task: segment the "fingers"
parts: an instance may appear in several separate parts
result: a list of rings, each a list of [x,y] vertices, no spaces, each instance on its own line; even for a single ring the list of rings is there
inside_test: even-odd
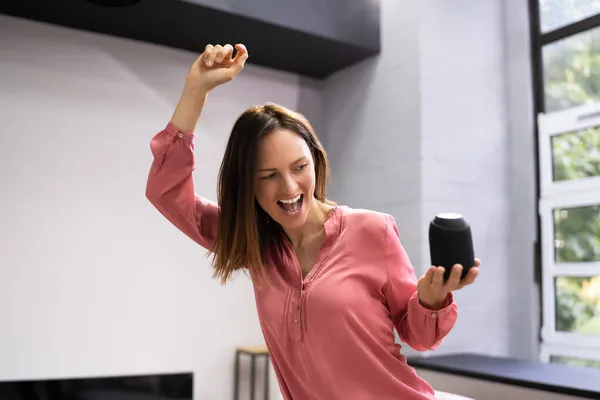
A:
[[[209,45],[206,47],[210,46],[210,51],[205,50],[204,61],[206,66],[208,67],[212,67],[214,63],[217,56],[223,49],[221,45],[211,46],[213,45]]]
[[[435,287],[443,287],[444,285],[444,275],[445,271],[444,267],[435,267],[434,270],[432,280],[432,285]]]
[[[229,44],[227,44],[221,48],[215,59],[216,64],[217,63],[221,63],[225,61],[231,61],[233,52],[233,48],[234,47]]]
[[[205,47],[204,52],[200,55],[199,60],[200,61],[204,62],[207,66],[208,58],[214,48],[214,46],[210,44],[207,44]]]
[[[470,268],[467,274],[460,284],[459,288],[469,285],[475,282],[479,272],[477,268]]]
[[[234,63],[236,69],[240,70],[244,67],[245,63],[249,56],[248,57],[248,52],[246,48],[243,44],[237,44],[236,43],[235,48],[237,51],[237,53],[234,60],[233,59]]]
[[[247,56],[248,54],[247,48],[243,44],[239,43],[235,45],[235,49],[236,49],[238,53],[237,52],[236,58],[240,56],[245,55]]]
[[[474,267],[469,269],[468,273],[462,279],[463,266],[459,264],[455,264],[452,268],[448,279],[445,283],[444,280],[445,268],[432,266],[428,270],[424,276],[423,279],[428,283],[436,290],[452,291],[460,289],[475,282],[478,274],[478,268],[481,263],[477,258]]]
[[[476,258],[474,267],[470,268],[468,272],[465,277],[461,281],[459,286],[458,289],[460,289],[475,282],[479,272],[478,269],[481,265],[481,261],[480,260]]]
[[[202,56],[204,62],[207,67],[211,67],[216,64],[225,64],[227,65],[233,63],[232,55],[234,49],[232,45],[228,44],[223,46],[218,44],[214,45],[208,44],[205,48],[205,50]]]
[[[435,273],[436,269],[433,265],[426,272],[426,273],[421,276],[418,281],[418,286],[424,287],[422,286],[430,287],[432,284],[433,277]]]
[[[462,265],[458,264],[456,264],[452,267],[451,271],[450,276],[447,282],[446,281],[446,285],[449,290],[453,290],[459,287],[461,283],[461,277],[463,269]]]
[[[427,271],[425,275],[425,280],[428,284],[432,284],[434,275],[436,271],[436,268],[432,266]]]

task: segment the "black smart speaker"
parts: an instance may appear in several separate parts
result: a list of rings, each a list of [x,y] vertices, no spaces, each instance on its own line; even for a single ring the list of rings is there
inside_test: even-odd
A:
[[[464,278],[470,269],[475,266],[474,250],[470,226],[461,214],[451,213],[442,213],[436,215],[434,219],[430,222],[429,231],[429,241],[430,247],[431,265],[436,266],[441,266],[445,268],[444,281],[449,278],[452,266],[460,263],[463,267],[463,272],[461,278]]]

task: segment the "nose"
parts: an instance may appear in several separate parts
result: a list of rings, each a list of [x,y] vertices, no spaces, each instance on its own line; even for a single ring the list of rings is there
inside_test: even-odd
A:
[[[288,195],[295,195],[298,187],[298,185],[294,177],[289,174],[285,174],[287,175],[284,175],[283,183],[282,192]]]

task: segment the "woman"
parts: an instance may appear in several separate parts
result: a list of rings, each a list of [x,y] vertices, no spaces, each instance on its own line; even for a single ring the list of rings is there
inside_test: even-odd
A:
[[[270,104],[248,108],[234,124],[221,167],[218,188],[218,204],[195,195],[192,174],[194,167],[194,131],[209,91],[231,80],[241,71],[248,56],[246,48],[238,43],[236,55],[232,46],[208,45],[189,71],[181,97],[167,126],[152,138],[151,147],[154,158],[147,182],[147,197],[158,210],[185,234],[212,253],[215,274],[224,284],[236,271],[248,271],[253,281],[259,319],[283,396],[287,400],[434,399],[434,391],[408,365],[394,339],[394,326],[403,341],[418,350],[436,349],[457,320],[457,309],[452,292],[474,282],[478,269],[473,267],[461,282],[461,265],[455,266],[448,282],[443,280],[444,268],[431,267],[419,281],[400,242],[397,226],[392,216],[374,211],[352,209],[327,200],[325,193],[328,170],[326,154],[308,122],[303,116],[276,105]]]

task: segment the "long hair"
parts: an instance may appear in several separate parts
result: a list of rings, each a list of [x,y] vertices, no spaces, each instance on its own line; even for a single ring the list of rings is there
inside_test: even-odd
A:
[[[260,139],[278,129],[286,129],[297,133],[304,139],[311,151],[315,166],[315,198],[321,202],[330,203],[326,198],[326,185],[329,178],[327,155],[308,120],[302,115],[279,105],[268,103],[262,106],[254,106],[247,109],[239,116],[232,129],[221,165],[218,180],[218,201],[220,212],[217,235],[212,249],[214,274],[224,284],[231,278],[234,272],[241,270],[249,270],[251,278],[267,276],[264,263],[264,256],[267,249],[274,256],[282,253],[284,246],[285,234],[280,225],[271,218],[259,205],[255,196],[255,178],[258,146]]]

